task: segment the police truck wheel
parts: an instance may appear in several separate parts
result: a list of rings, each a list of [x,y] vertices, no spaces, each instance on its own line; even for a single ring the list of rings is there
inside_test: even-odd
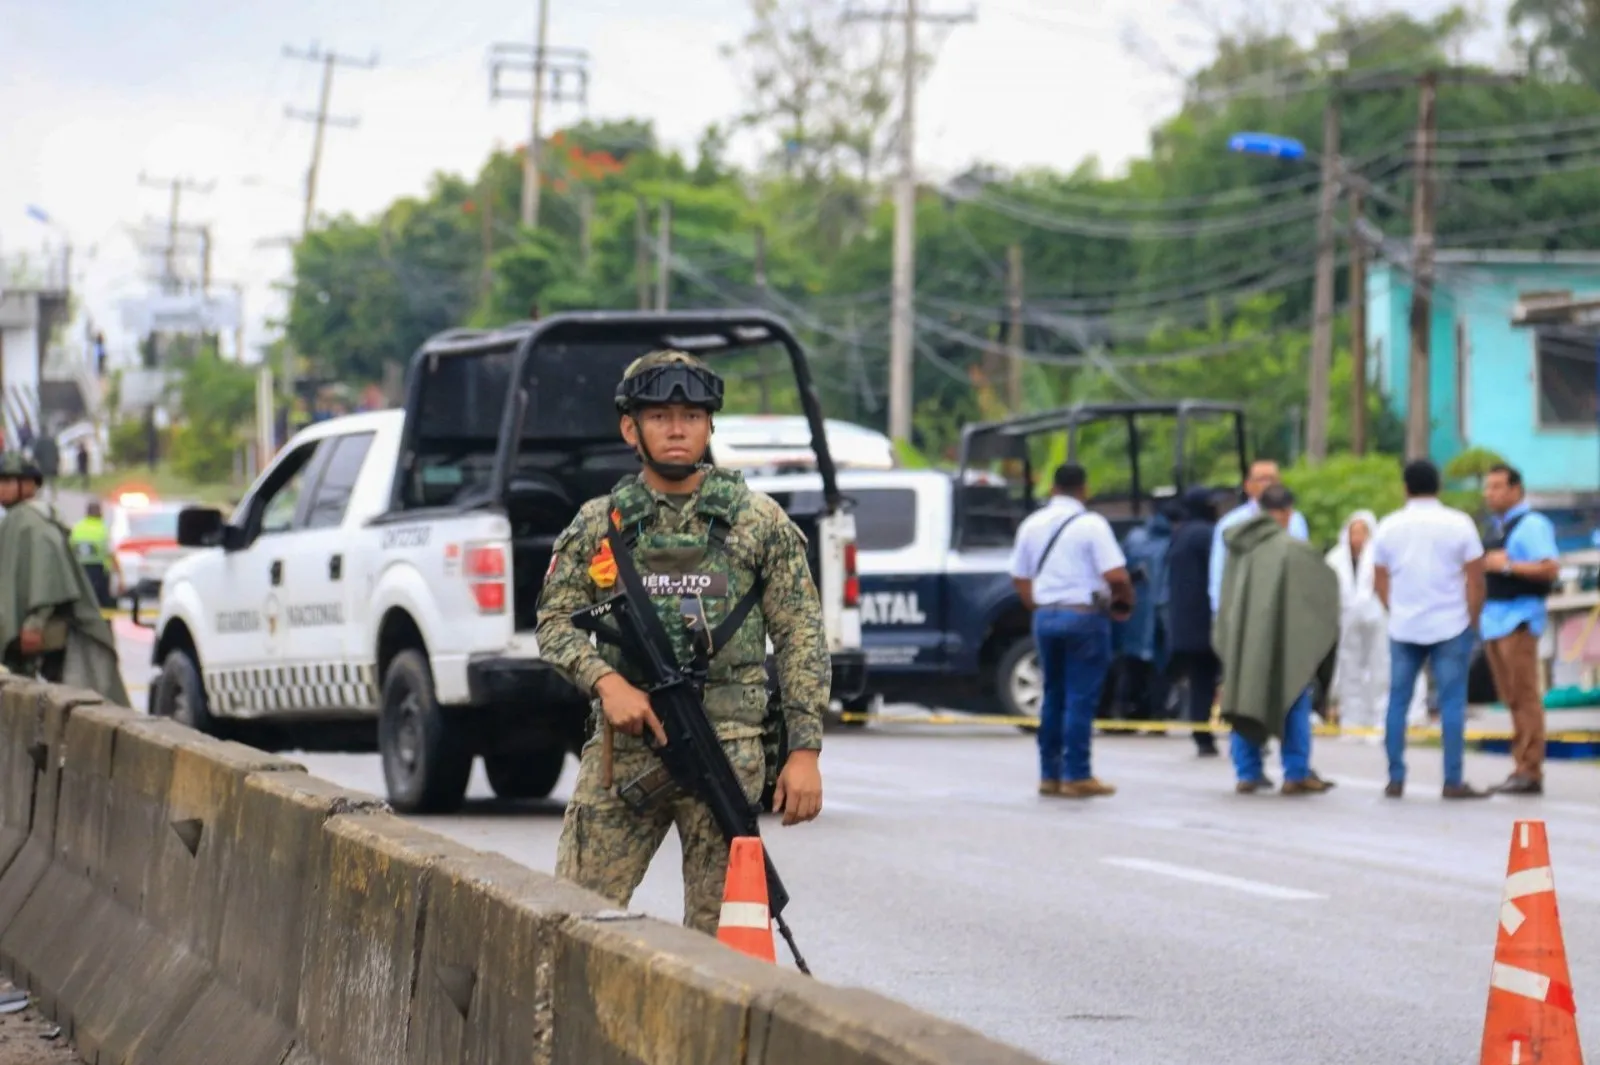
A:
[[[379,746],[390,805],[402,813],[441,813],[457,811],[464,797],[474,759],[465,741],[460,723],[446,717],[437,703],[429,666],[420,650],[406,650],[394,657],[384,677],[379,720]]]
[[[155,716],[168,717],[178,723],[204,733],[215,733],[215,723],[209,711],[199,668],[191,652],[182,648],[170,651],[164,660],[154,696],[152,712]]]
[[[1014,640],[1001,655],[995,670],[995,694],[1002,716],[1029,718],[1034,722],[1018,726],[1023,732],[1036,732],[1041,711],[1043,687],[1042,674],[1031,636]]]
[[[547,798],[554,789],[565,766],[566,749],[560,746],[508,754],[484,756],[485,772],[497,797],[507,799]]]

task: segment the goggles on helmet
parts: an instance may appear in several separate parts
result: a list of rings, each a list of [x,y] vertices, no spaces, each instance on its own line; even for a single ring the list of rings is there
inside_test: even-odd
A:
[[[614,400],[619,411],[627,411],[641,406],[680,403],[703,408],[713,412],[721,409],[723,400],[723,383],[720,377],[706,369],[682,363],[671,363],[648,368],[620,381]]]

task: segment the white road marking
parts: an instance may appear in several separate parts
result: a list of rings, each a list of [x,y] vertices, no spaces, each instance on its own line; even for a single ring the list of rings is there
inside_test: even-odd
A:
[[[1103,858],[1103,863],[1236,890],[1265,897],[1289,900],[1315,900],[1328,898],[1322,894],[1210,872],[1206,870],[1151,860],[1134,858]]]

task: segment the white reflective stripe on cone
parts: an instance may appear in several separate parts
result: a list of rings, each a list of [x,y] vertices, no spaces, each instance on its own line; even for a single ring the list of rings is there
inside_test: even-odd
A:
[[[1504,898],[1511,899],[1554,891],[1553,874],[1550,866],[1543,866],[1524,870],[1508,875],[1505,883]]]
[[[1500,923],[1508,935],[1515,935],[1525,920],[1522,912],[1511,900],[1538,894],[1553,893],[1554,887],[1552,869],[1548,866],[1532,868],[1508,875],[1505,882],[1500,918]]]
[[[770,928],[770,917],[767,905],[759,903],[724,901],[721,905],[719,927],[728,928],[752,928],[765,930]]]
[[[1550,978],[1542,974],[1497,962],[1492,966],[1491,987],[1540,1002],[1545,1002],[1551,985]]]

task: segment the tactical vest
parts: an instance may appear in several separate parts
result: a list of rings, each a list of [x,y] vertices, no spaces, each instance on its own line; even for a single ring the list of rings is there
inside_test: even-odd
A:
[[[1528,597],[1547,598],[1552,594],[1554,587],[1553,583],[1520,576],[1489,571],[1485,576],[1487,600],[1502,601]],[[1504,525],[1502,532],[1497,535],[1491,534],[1484,542],[1485,550],[1504,549],[1516,527],[1529,512],[1524,512]]]
[[[741,478],[728,470],[712,469],[677,518],[678,529],[663,530],[657,516],[657,503],[650,490],[635,478],[616,486],[609,501],[624,544],[632,555],[680,664],[688,667],[702,688],[708,717],[715,724],[746,726],[752,731],[760,729],[767,712],[764,618],[752,615],[763,591],[762,576],[732,554],[726,541],[749,493]],[[695,532],[692,519],[697,515],[707,523],[705,533]],[[705,633],[709,633],[711,651],[706,650]]]

